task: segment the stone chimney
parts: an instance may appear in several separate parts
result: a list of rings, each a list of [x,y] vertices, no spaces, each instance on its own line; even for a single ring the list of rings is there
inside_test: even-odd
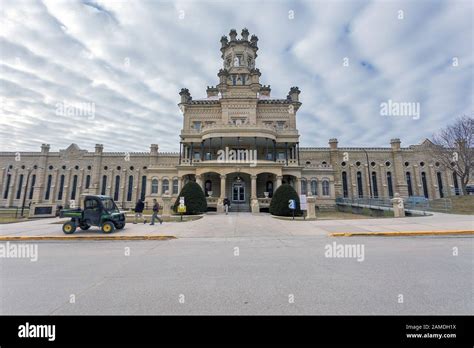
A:
[[[299,102],[299,97],[300,91],[298,87],[291,87],[287,98],[291,100],[293,102]]]
[[[329,145],[331,150],[337,150],[338,146],[338,140],[336,138],[333,138],[329,139]]]
[[[237,33],[235,29],[231,29],[229,33],[230,41],[236,41]]]
[[[256,47],[258,42],[258,37],[256,35],[252,35],[250,40],[251,44],[251,45]]]
[[[217,88],[213,86],[207,86],[207,91],[206,89],[207,95],[208,98],[218,96],[219,91],[218,88]]]
[[[244,28],[241,33],[242,40],[248,41],[249,32],[247,28]]]
[[[391,139],[390,143],[391,145],[392,151],[400,151],[401,147],[401,142],[399,138],[394,138],[396,139]]]
[[[102,154],[103,152],[103,144],[96,144],[95,147],[95,154]]]
[[[222,36],[220,42],[221,42],[221,46],[222,48],[226,47],[228,43],[228,39],[227,36]]]
[[[50,144],[42,144],[41,147],[41,152],[42,154],[46,154],[49,153],[50,148]]]
[[[269,85],[265,85],[260,88],[260,95],[270,97],[271,91],[271,89]]]
[[[150,147],[150,154],[153,155],[158,155],[158,152],[159,148],[158,144],[151,144]]]
[[[182,88],[179,94],[181,97],[181,103],[185,104],[191,101],[192,99],[191,95],[190,94],[188,89],[186,88]]]

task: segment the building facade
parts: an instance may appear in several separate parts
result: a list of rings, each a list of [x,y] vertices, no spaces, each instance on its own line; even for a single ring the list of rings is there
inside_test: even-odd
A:
[[[317,207],[334,207],[336,197],[368,197],[389,198],[398,192],[402,197],[423,196],[432,199],[447,197],[458,191],[461,183],[454,173],[429,156],[427,139],[419,145],[401,147],[400,139],[392,139],[389,146],[381,148],[353,148],[339,147],[337,139],[330,139],[328,147],[299,147],[300,136],[296,125],[298,109],[301,105],[299,87],[291,87],[286,98],[279,99],[271,97],[271,87],[260,83],[261,74],[256,65],[259,38],[244,29],[238,39],[235,29],[221,39],[221,56],[223,64],[217,75],[219,79],[217,86],[207,87],[207,98],[194,101],[188,89],[181,89],[179,107],[183,115],[183,127],[180,134],[179,153],[161,153],[157,144],[151,144],[149,152],[137,153],[104,152],[104,146],[98,143],[92,153],[73,144],[58,152],[50,152],[50,145],[42,144],[40,152],[0,152],[0,206],[20,206],[24,203],[46,203],[67,206],[79,203],[81,194],[108,194],[124,209],[132,208],[140,197],[148,204],[156,197],[159,201],[164,194],[177,197],[183,184],[191,180],[200,184],[206,195],[210,209],[223,212],[222,202],[225,197],[230,199],[234,210],[258,212],[268,208],[273,193],[283,182],[292,185],[298,193],[316,196]]]

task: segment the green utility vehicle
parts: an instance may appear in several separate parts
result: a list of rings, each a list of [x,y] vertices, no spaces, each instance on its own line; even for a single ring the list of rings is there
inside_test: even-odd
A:
[[[102,195],[85,195],[83,202],[83,208],[61,209],[59,216],[62,218],[71,218],[71,220],[64,223],[62,229],[65,234],[73,234],[78,227],[83,230],[87,230],[92,226],[97,226],[101,228],[102,232],[107,233],[111,233],[115,231],[115,229],[123,229],[125,225],[125,217],[124,213],[121,213],[111,197]]]

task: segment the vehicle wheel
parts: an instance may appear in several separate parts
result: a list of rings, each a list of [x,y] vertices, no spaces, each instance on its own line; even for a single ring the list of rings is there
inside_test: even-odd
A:
[[[88,230],[91,226],[87,224],[82,224],[81,226],[80,224],[80,229],[83,230]]]
[[[120,223],[116,225],[116,228],[119,229],[119,230],[124,228],[125,224],[126,223]]]
[[[102,225],[101,229],[103,233],[110,233],[114,232],[115,228],[115,227],[113,223],[109,221],[107,221]]]
[[[74,233],[76,229],[76,225],[71,221],[64,223],[62,229],[65,234],[70,234]]]

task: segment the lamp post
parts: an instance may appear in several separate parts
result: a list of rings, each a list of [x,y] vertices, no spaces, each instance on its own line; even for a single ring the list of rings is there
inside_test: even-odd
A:
[[[367,169],[369,185],[369,190],[370,190],[369,194],[370,194],[369,198],[371,198],[373,197],[372,190],[372,180],[370,174],[370,167],[368,155],[367,151],[364,148],[363,150],[366,156],[367,165]]]

